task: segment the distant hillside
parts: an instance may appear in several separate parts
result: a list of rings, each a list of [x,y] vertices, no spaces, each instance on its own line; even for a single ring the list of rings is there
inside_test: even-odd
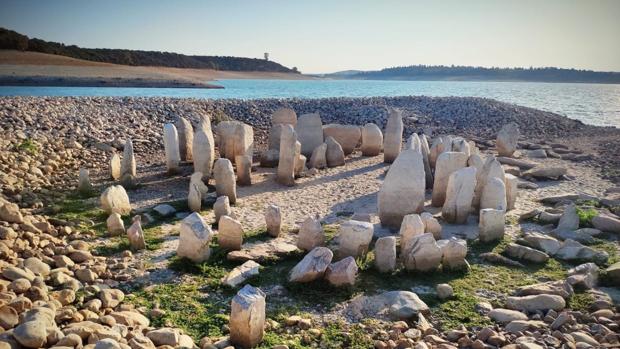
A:
[[[493,68],[458,66],[436,66],[416,65],[411,66],[388,68],[377,71],[366,71],[353,74],[345,74],[337,73],[325,75],[325,77],[356,79],[381,80],[410,80],[431,81],[440,80],[463,81],[520,81],[543,82],[565,82],[588,83],[620,83],[620,72],[599,72],[587,70],[565,69],[551,67],[541,68]]]
[[[73,45],[68,46],[61,43],[50,42],[26,36],[4,28],[0,28],[0,49],[31,51],[66,56],[79,59],[100,62],[136,66],[155,66],[181,68],[187,68],[210,69],[232,71],[250,71],[273,72],[298,73],[296,68],[290,69],[275,62],[262,59],[222,56],[192,56],[168,52],[115,49],[103,49],[83,48]]]

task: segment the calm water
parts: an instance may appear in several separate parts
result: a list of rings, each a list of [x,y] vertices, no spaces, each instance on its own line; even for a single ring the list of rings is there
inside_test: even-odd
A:
[[[492,98],[498,100],[558,113],[590,124],[620,127],[620,85],[600,84],[547,83],[511,82],[462,82],[440,81],[370,81],[348,80],[307,80],[299,81],[277,80],[221,80],[215,83],[223,85],[225,89],[138,88],[45,87],[0,87],[0,96],[26,95],[31,96],[159,96],[186,98],[234,98],[243,99],[299,97],[303,98],[345,97],[395,96],[414,95],[439,96],[471,96]]]

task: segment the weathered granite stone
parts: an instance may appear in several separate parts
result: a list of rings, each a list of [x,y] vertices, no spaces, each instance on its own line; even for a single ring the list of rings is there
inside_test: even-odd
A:
[[[291,125],[285,125],[282,130],[281,135],[278,167],[277,172],[277,182],[284,185],[291,186],[295,184],[295,176],[296,148],[297,136]],[[321,137],[322,139],[322,132]]]
[[[114,153],[111,158],[110,161],[109,168],[110,166],[110,175],[113,180],[120,180],[121,176],[121,159],[118,153]]]
[[[269,204],[265,210],[265,215],[264,213],[266,223],[267,231],[271,237],[278,237],[281,231],[282,217],[281,212],[279,207],[273,204]]]
[[[577,213],[576,206],[571,203],[565,208],[560,218],[557,228],[559,230],[569,230],[573,231],[579,228],[579,217]]]
[[[613,233],[620,234],[620,219],[616,216],[609,214],[599,214],[592,219],[592,223],[595,228],[603,231]]]
[[[218,222],[222,216],[231,216],[232,212],[228,196],[219,196],[216,200],[213,207],[213,211],[215,216],[215,221]]]
[[[324,143],[319,146],[318,146],[314,149],[310,158],[309,168],[323,169],[327,167],[327,158],[326,160],[327,145],[328,144]]]
[[[517,148],[518,140],[520,134],[518,125],[515,122],[504,125],[498,133],[496,141],[496,145],[499,155],[500,156],[511,157]]]
[[[312,114],[305,114],[300,116],[297,121],[297,125],[295,127],[295,132],[299,141],[302,146],[300,153],[308,157],[312,154],[313,150],[324,142],[322,123],[320,116],[317,112]]]
[[[110,235],[113,236],[117,236],[125,233],[125,229],[123,221],[120,214],[115,212],[114,212],[109,215],[109,216],[106,221],[107,230]]]
[[[297,123],[297,114],[292,108],[280,107],[274,111],[271,117],[272,125],[283,124],[289,124],[294,127]]]
[[[420,136],[421,151],[423,158],[426,185],[426,189],[432,189],[433,184],[434,180],[433,175],[430,164],[430,150],[427,138],[424,134]]]
[[[252,184],[251,176],[252,160],[250,156],[245,155],[241,156],[235,156],[235,162],[237,170],[237,183],[243,186],[247,186]]]
[[[509,257],[528,261],[536,263],[545,263],[550,257],[545,253],[529,247],[511,243],[505,247],[505,252]]]
[[[119,185],[114,185],[107,188],[102,194],[100,198],[101,208],[108,213],[112,213],[115,212],[121,215],[127,215],[131,212],[131,208],[128,195],[123,187]]]
[[[327,139],[329,137],[333,137],[336,142],[341,146],[345,156],[352,153],[359,143],[362,135],[360,127],[355,125],[328,124],[323,126],[323,131],[324,139]]]
[[[173,123],[168,123],[163,125],[163,136],[165,153],[166,163],[167,170],[169,174],[176,173],[179,171],[179,164],[181,160],[179,146],[179,139],[177,130]]]
[[[215,143],[211,129],[199,128],[194,136],[192,145],[193,149],[193,158],[194,172],[202,173],[207,178],[211,178],[213,166],[215,159]]]
[[[323,245],[325,240],[324,232],[318,219],[311,217],[307,217],[300,227],[298,235],[297,246],[300,249],[309,251],[315,248],[315,247]]]
[[[214,175],[216,191],[218,197],[223,195],[228,196],[230,204],[234,205],[236,202],[236,188],[235,175],[232,164],[228,159],[224,158],[220,158],[215,162],[213,171]]]
[[[363,156],[376,156],[380,154],[382,149],[383,143],[383,135],[380,129],[376,124],[372,123],[366,123],[362,129],[362,141],[361,150]]]
[[[484,209],[489,208],[501,210],[505,212],[507,207],[506,196],[506,190],[505,185],[503,180],[499,178],[489,178],[483,189],[480,199],[480,209]]]
[[[265,294],[261,290],[250,285],[245,285],[233,298],[231,304],[231,313],[229,322],[230,336],[230,342],[235,345],[244,348],[252,348],[259,344],[262,340],[264,335],[265,319],[265,305],[266,307]]]
[[[441,240],[437,241],[437,244],[440,248],[442,252],[442,265],[444,270],[455,270],[468,269],[469,265],[465,259],[467,252],[467,242],[462,239],[452,238],[447,240]]]
[[[332,251],[325,247],[315,247],[292,269],[289,275],[289,282],[309,282],[317,279],[323,277],[323,276],[333,257]]]
[[[434,237],[437,240],[441,239],[442,227],[438,221],[432,214],[427,212],[424,212],[419,215],[424,223],[425,227],[424,233],[431,233]]]
[[[177,256],[187,258],[197,263],[203,262],[209,259],[211,251],[209,247],[213,234],[209,226],[198,213],[193,213],[181,221],[180,228],[179,243],[176,252]]]
[[[448,182],[450,175],[460,169],[465,167],[467,162],[468,157],[466,154],[458,152],[444,152],[439,155],[437,159],[432,196],[432,206],[437,207],[442,207],[445,201]]]
[[[89,174],[89,170],[85,168],[80,168],[79,173],[78,186],[78,190],[81,194],[86,195],[88,195],[93,193],[94,189],[91,183]]]
[[[338,231],[339,247],[338,253],[340,257],[350,256],[357,257],[365,255],[371,242],[374,230],[372,223],[350,220],[341,224]]]
[[[218,243],[221,248],[228,250],[240,250],[243,242],[243,228],[240,222],[228,216],[222,216],[219,221],[218,226]]]
[[[407,253],[403,257],[404,265],[407,270],[414,270],[426,272],[434,270],[438,268],[442,259],[442,252],[440,248],[437,244],[433,236],[429,232],[424,234],[415,236],[412,241],[410,250],[405,252]]]
[[[409,214],[404,216],[400,229],[399,233],[400,239],[401,253],[404,255],[408,254],[408,252],[411,248],[414,237],[425,233],[425,226],[422,220],[420,215],[416,214]]]
[[[133,146],[131,139],[127,139],[124,147],[123,156],[121,164],[121,178],[127,175],[131,175],[132,177],[136,177],[137,173],[136,168],[136,160],[134,155]]]
[[[141,225],[141,215],[135,215],[132,220],[132,224],[127,230],[127,236],[132,250],[141,250],[146,249],[146,244],[144,238],[144,234]]]
[[[497,178],[504,182],[505,182],[505,173],[501,164],[497,159],[492,156],[488,156],[485,160],[481,170],[477,170],[476,187],[474,195],[473,206],[475,210],[481,209],[480,202],[485,186],[490,182],[491,178]]]
[[[396,266],[396,260],[397,256],[396,251],[396,238],[392,236],[386,236],[378,239],[375,244],[375,248],[374,252],[375,258],[375,265],[377,269],[381,272],[389,272],[394,270]]]
[[[190,121],[186,118],[180,117],[175,124],[178,132],[179,146],[179,151],[181,160],[190,162],[193,161],[193,143],[194,133],[192,125]]]
[[[515,208],[516,201],[518,196],[518,178],[511,174],[505,174],[505,184],[506,194],[507,210],[511,210]]]
[[[339,261],[331,264],[327,267],[325,274],[325,278],[328,282],[334,286],[339,286],[354,285],[357,277],[358,267],[355,260],[351,255]]]
[[[466,223],[472,208],[471,206],[474,194],[476,182],[476,168],[472,167],[465,167],[454,172],[449,176],[446,194],[446,199],[443,205],[442,212],[442,216],[447,222],[452,223],[462,224]]]
[[[394,162],[401,152],[403,133],[403,127],[402,114],[400,110],[391,108],[389,112],[388,120],[386,125],[383,148],[384,148],[384,163],[390,163]]]
[[[327,167],[333,167],[342,166],[345,164],[344,153],[342,148],[338,142],[332,137],[328,136],[325,141],[326,146],[327,144],[326,155]]]
[[[253,156],[253,149],[254,145],[253,134],[253,129],[251,126],[239,121],[222,121],[217,126],[217,131],[219,143],[219,148],[220,156],[234,162],[235,157],[241,155]]]
[[[491,209],[480,209],[479,226],[479,240],[483,242],[487,242],[499,240],[503,239],[505,228],[505,213],[503,210]]]
[[[222,283],[230,287],[236,287],[252,277],[259,275],[260,264],[259,264],[252,260],[248,260],[241,265],[234,268],[222,279]]]

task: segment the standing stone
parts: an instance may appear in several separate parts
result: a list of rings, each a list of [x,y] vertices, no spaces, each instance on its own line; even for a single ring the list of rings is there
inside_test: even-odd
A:
[[[458,152],[443,152],[437,159],[433,189],[432,194],[432,206],[437,207],[442,207],[445,201],[448,182],[450,175],[460,169],[465,167],[467,162],[468,157],[466,154]]]
[[[414,237],[425,233],[425,226],[419,214],[409,214],[404,217],[399,232],[401,244],[401,249],[402,253],[406,254],[411,247],[412,243]]]
[[[221,217],[224,216],[231,216],[232,212],[230,205],[228,196],[219,196],[221,197],[217,197],[215,204],[214,202],[213,210],[215,217],[215,222],[219,222]]]
[[[427,212],[423,212],[420,216],[423,222],[424,222],[425,228],[424,232],[427,233],[431,233],[434,237],[437,240],[441,239],[442,227],[440,223],[438,221],[431,213]]]
[[[127,215],[131,212],[131,208],[128,195],[123,187],[119,185],[114,185],[107,188],[102,194],[100,198],[101,208],[108,213],[112,213],[115,212],[121,215]]]
[[[366,123],[362,129],[362,141],[361,150],[363,156],[375,156],[380,155],[383,144],[383,135],[380,128],[376,124],[372,123]]]
[[[390,163],[394,162],[401,152],[403,133],[403,127],[404,129],[401,110],[390,108],[389,115],[386,126],[383,148],[384,148],[384,163]]]
[[[193,151],[193,158],[194,172],[201,172],[205,178],[211,178],[213,165],[215,158],[215,146],[212,134],[210,128],[206,130],[199,127],[193,138],[193,145],[192,143]]]
[[[196,263],[200,263],[208,260],[210,256],[211,250],[209,246],[212,238],[213,234],[210,228],[198,213],[193,213],[181,221],[180,230],[179,242],[176,253],[180,257],[184,257],[189,259]]]
[[[295,154],[297,138],[296,132],[291,125],[285,125],[282,130],[280,144],[279,160],[277,172],[277,182],[284,185],[291,186],[295,184],[295,178],[294,174],[296,158]],[[303,150],[303,143],[302,148]]]
[[[199,187],[194,183],[190,183],[189,187],[188,202],[188,208],[193,212],[200,212],[202,207],[202,196]]]
[[[239,121],[222,121],[217,126],[217,131],[219,142],[219,149],[221,157],[234,161],[236,155],[247,155],[252,157],[254,144],[252,127]]]
[[[465,139],[458,137],[460,138],[453,139],[452,144],[452,151],[465,153],[468,158],[471,154],[471,152],[469,144]]]
[[[471,207],[476,183],[476,169],[473,167],[466,167],[456,171],[450,175],[447,188],[446,197],[442,210],[442,217],[449,223],[463,224],[467,222],[468,217],[471,211]]]
[[[252,184],[251,177],[252,157],[245,155],[241,156],[236,156],[235,161],[237,169],[237,184],[244,186],[248,186]]]
[[[226,250],[240,250],[243,242],[243,228],[240,222],[228,216],[222,216],[219,221],[218,226],[218,242],[220,247]]]
[[[270,150],[274,150],[279,151],[281,134],[284,124],[276,124],[271,127],[268,140],[268,149]]]
[[[231,161],[225,158],[220,158],[215,162],[213,171],[214,173],[216,192],[218,197],[223,195],[228,196],[230,204],[234,205],[236,202],[236,188],[235,175]]]
[[[315,247],[323,245],[325,238],[324,233],[318,218],[308,217],[302,224],[299,230],[297,242],[297,248],[304,250],[309,251],[315,248]]]
[[[168,123],[163,126],[164,139],[164,143],[166,162],[167,169],[169,174],[176,173],[179,171],[179,164],[181,160],[179,146],[179,139],[177,130],[174,124]]]
[[[381,272],[388,272],[393,271],[396,267],[396,260],[397,256],[396,251],[396,238],[393,236],[387,236],[378,239],[375,244],[375,248],[374,252],[375,258],[375,265],[377,269]]]
[[[302,146],[301,153],[306,156],[310,156],[315,148],[324,142],[322,123],[320,116],[317,112],[313,114],[305,114],[300,116],[295,127],[295,131]]]
[[[483,189],[480,201],[480,209],[490,208],[495,209],[506,211],[507,206],[506,197],[506,190],[505,186],[504,181],[499,178],[490,178],[487,182]]]
[[[484,188],[490,181],[491,178],[497,178],[504,182],[505,180],[505,173],[502,166],[497,159],[493,156],[488,156],[485,161],[481,171],[477,172],[476,188],[474,194],[473,207],[476,209],[480,209],[480,202]]]
[[[297,123],[297,114],[293,109],[284,107],[280,107],[273,113],[271,119],[272,125],[281,124],[291,124],[294,128]]]
[[[281,231],[282,218],[280,208],[274,204],[270,204],[265,211],[265,218],[267,230],[270,236],[274,237],[278,237]]]
[[[79,172],[78,187],[78,192],[84,195],[88,195],[93,193],[94,189],[91,183],[89,175],[89,170],[85,168],[80,168]]]
[[[326,156],[327,166],[332,167],[342,166],[345,164],[344,153],[342,148],[340,145],[333,137],[330,136],[325,139],[325,144],[327,144]]]
[[[339,236],[339,248],[338,253],[340,257],[350,256],[357,257],[365,255],[372,240],[374,229],[373,225],[368,222],[349,220],[340,225],[338,234]]]
[[[518,140],[520,133],[518,125],[513,122],[508,124],[504,125],[498,133],[496,141],[496,145],[499,155],[500,156],[511,157],[517,148]]]
[[[573,231],[579,229],[579,217],[577,213],[575,205],[571,203],[565,207],[564,211],[561,216],[557,228],[558,231]]]
[[[442,136],[435,138],[429,151],[429,161],[431,168],[435,169],[437,160],[439,156],[443,153],[451,150],[451,139],[447,136]]]
[[[134,154],[133,145],[132,140],[128,138],[124,146],[123,156],[121,164],[121,179],[126,176],[130,175],[130,176],[135,178],[137,174],[136,167],[136,160]]]
[[[309,167],[311,168],[322,169],[327,167],[326,153],[327,151],[327,145],[328,144],[324,143],[314,149],[310,158],[310,162]]]
[[[329,137],[333,137],[336,142],[341,146],[345,156],[352,153],[359,143],[362,135],[361,133],[361,129],[359,126],[351,125],[329,124],[324,126],[323,127],[323,131],[324,139],[327,139]]]
[[[440,248],[442,252],[442,265],[444,270],[456,270],[467,269],[469,266],[465,258],[467,254],[467,242],[462,239],[458,239],[453,237],[447,240],[439,240],[437,243]]]
[[[415,236],[412,241],[411,247],[409,251],[403,251],[407,254],[403,255],[404,265],[407,270],[414,270],[426,272],[434,270],[438,268],[441,262],[442,256],[442,251],[431,234],[427,233]]]
[[[480,210],[479,225],[479,240],[483,242],[487,242],[499,240],[503,239],[505,227],[505,212],[502,210],[488,208]]]
[[[417,150],[415,151],[421,152],[421,142],[419,137],[416,133],[412,133],[408,139],[405,148],[408,149]]]
[[[245,285],[235,296],[232,300],[231,305],[231,313],[229,322],[230,336],[230,342],[236,346],[244,348],[251,348],[257,346],[262,340],[264,335],[265,317],[265,295],[261,290],[250,285]]]
[[[115,212],[112,212],[106,220],[107,230],[111,237],[112,236],[117,236],[125,233],[125,229],[123,221],[120,214]]]
[[[511,210],[515,208],[516,201],[518,196],[518,178],[511,174],[505,174],[505,182],[506,194],[507,210]]]
[[[289,282],[310,282],[322,277],[333,258],[333,254],[331,250],[325,247],[315,247],[290,271],[289,278]]]
[[[433,175],[431,169],[429,157],[430,155],[430,151],[427,138],[424,134],[420,136],[421,151],[423,158],[424,167],[425,175],[426,189],[432,189],[433,183]]]
[[[350,286],[355,284],[356,279],[358,271],[358,267],[355,260],[351,255],[339,261],[331,264],[327,267],[325,274],[325,279],[332,285],[337,287],[346,285]]]
[[[202,180],[203,176],[203,174],[199,172],[194,172],[190,177],[190,185],[195,185],[199,191],[202,197],[206,196],[208,192],[208,188],[204,183]]]
[[[141,225],[141,215],[135,215],[132,220],[132,224],[127,230],[127,236],[132,250],[141,250],[146,249],[146,246],[144,238],[144,234]]]
[[[120,180],[121,176],[121,160],[120,156],[116,153],[114,153],[111,158],[109,168],[110,166],[110,174],[112,179],[115,180]]]
[[[194,133],[192,125],[190,121],[184,117],[180,117],[175,124],[178,132],[179,146],[179,151],[181,160],[190,162],[193,161],[193,143]]]
[[[297,141],[295,144],[295,158],[294,175],[296,178],[301,176],[304,170],[305,170],[306,158],[304,155],[301,155],[301,143]]]
[[[425,194],[425,186],[424,167],[421,153],[411,150],[405,150],[398,157],[391,166],[385,178],[378,195],[378,211],[380,220],[382,225],[396,228],[400,227],[403,217],[408,214],[421,212],[424,206]]]

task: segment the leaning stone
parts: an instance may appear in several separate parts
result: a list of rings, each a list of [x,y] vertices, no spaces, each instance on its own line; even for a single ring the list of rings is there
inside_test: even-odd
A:
[[[240,250],[243,242],[243,228],[240,222],[228,216],[222,216],[219,221],[218,226],[218,243],[221,248],[228,250]]]
[[[127,235],[130,245],[133,250],[141,250],[146,249],[146,246],[144,238],[144,234],[141,225],[141,215],[137,215],[133,217],[132,224],[127,230]]]
[[[333,257],[332,251],[325,247],[315,247],[292,269],[289,275],[289,282],[309,282],[317,279],[323,276]]]
[[[515,208],[516,201],[518,196],[518,182],[519,182],[517,177],[511,174],[505,174],[505,184],[506,194],[507,210],[511,210]]]
[[[529,312],[544,311],[551,309],[557,311],[564,309],[566,305],[565,299],[560,296],[543,294],[539,295],[535,295],[519,297],[508,297],[505,304],[510,308]]]
[[[482,191],[480,199],[480,209],[487,209],[487,208],[500,210],[505,211],[507,207],[506,196],[506,190],[505,185],[503,180],[499,178],[489,178]]]
[[[237,171],[237,183],[243,186],[247,186],[252,184],[251,178],[251,174],[252,160],[250,156],[245,155],[241,156],[235,156],[235,160]]]
[[[352,153],[359,143],[362,135],[361,130],[359,126],[351,125],[329,124],[323,126],[323,131],[324,139],[327,139],[329,137],[333,137],[336,142],[341,146],[345,156]]]
[[[608,253],[604,251],[600,251],[584,245],[576,241],[570,239],[566,239],[554,257],[564,260],[589,261],[599,263],[603,263],[607,261],[609,257]]]
[[[529,246],[542,251],[550,255],[555,255],[560,248],[561,244],[558,240],[550,236],[541,233],[535,232],[528,232],[524,234],[523,241]]]
[[[496,145],[499,155],[500,156],[511,157],[516,150],[520,133],[518,125],[513,122],[504,125],[498,133],[496,141]]]
[[[497,241],[503,239],[505,228],[505,215],[504,211],[500,210],[492,209],[480,209],[479,228],[479,240],[483,242]]]
[[[296,151],[297,134],[290,125],[285,125],[282,130],[280,144],[279,159],[277,171],[277,182],[284,185],[291,186],[295,184],[295,167],[296,157],[295,155]],[[322,139],[322,132],[321,137]]]
[[[106,221],[107,229],[107,230],[111,237],[112,236],[117,236],[125,233],[125,229],[123,221],[120,214],[115,212],[114,212],[110,214]]]
[[[207,178],[211,178],[212,174],[213,166],[215,159],[215,146],[212,132],[210,128],[207,129],[199,128],[194,136],[192,145],[193,149],[193,160],[194,172],[202,173]]]
[[[441,240],[437,241],[437,245],[440,247],[442,254],[442,265],[445,270],[457,270],[468,269],[469,265],[465,259],[467,252],[467,242],[462,239],[452,238],[447,240]]]
[[[79,192],[84,195],[88,195],[92,193],[93,193],[94,190],[90,180],[89,174],[89,170],[85,168],[80,168],[79,172],[78,189]]]
[[[213,211],[215,216],[215,222],[219,222],[221,217],[224,216],[231,216],[232,212],[230,205],[228,196],[219,196],[216,200],[213,207]]]
[[[350,256],[357,257],[365,255],[367,251],[373,236],[374,229],[372,223],[350,220],[341,224],[338,231],[339,247],[338,253],[340,257]]]
[[[179,242],[176,253],[180,257],[184,257],[189,259],[196,263],[200,263],[209,259],[211,251],[209,247],[213,234],[210,228],[198,213],[193,213],[181,221],[180,230]]]
[[[312,217],[308,217],[302,224],[299,230],[297,242],[297,247],[300,249],[310,251],[316,247],[324,244],[325,236],[319,220]]]
[[[327,145],[328,144],[324,143],[319,146],[318,146],[314,149],[310,158],[309,168],[310,167],[311,168],[322,169],[327,167],[327,158],[326,160]]]
[[[179,170],[179,164],[181,160],[179,146],[179,138],[177,130],[174,124],[168,123],[163,126],[163,136],[165,152],[166,162],[168,173],[177,173]]]
[[[412,245],[413,238],[417,236],[425,233],[425,226],[422,220],[420,215],[416,214],[409,214],[404,217],[399,231],[401,252],[403,255],[407,255]]]
[[[121,164],[121,178],[127,175],[130,175],[135,178],[137,174],[136,169],[136,160],[134,155],[133,144],[131,139],[127,139],[124,147],[123,156]]]
[[[411,246],[410,251],[405,251],[407,254],[403,257],[406,270],[414,270],[426,272],[434,270],[438,268],[441,262],[442,257],[442,253],[440,248],[431,234],[427,233],[414,237]]]
[[[241,265],[236,267],[227,274],[221,281],[225,285],[232,287],[236,287],[252,277],[259,275],[260,264],[259,264],[252,260],[248,260]]]
[[[322,122],[319,113],[314,113],[312,114],[307,114],[301,115],[298,119],[294,130],[298,139],[302,146],[301,150],[301,154],[310,157],[314,149],[324,142]]]
[[[396,260],[397,256],[396,251],[396,238],[392,236],[387,236],[378,239],[375,244],[374,257],[375,255],[375,265],[377,269],[381,272],[389,272],[394,270],[396,266]]]
[[[282,218],[280,209],[277,205],[270,204],[265,210],[264,214],[266,223],[267,231],[271,237],[279,237],[281,230]]]
[[[230,204],[234,205],[236,202],[236,189],[235,174],[231,163],[228,159],[224,158],[220,158],[215,162],[213,171],[215,180],[216,192],[218,197],[224,195],[228,197]]]
[[[331,264],[326,268],[325,277],[328,282],[334,286],[354,285],[357,277],[358,267],[355,260],[351,255],[339,261]]]
[[[114,153],[111,158],[110,161],[109,165],[110,171],[110,175],[113,180],[120,180],[121,176],[121,160],[120,156],[116,153]]]
[[[535,263],[545,263],[550,257],[545,253],[529,247],[511,243],[505,247],[505,252],[509,257],[529,261]]]
[[[477,170],[476,181],[476,185],[473,202],[473,207],[477,210],[481,208],[480,203],[484,189],[493,177],[505,182],[505,173],[503,168],[500,162],[496,158],[492,156],[488,156],[484,162],[481,169]],[[493,206],[488,208],[494,208]]]
[[[430,150],[427,138],[424,134],[420,136],[421,151],[423,158],[424,167],[425,173],[426,189],[432,189],[434,179],[430,164]]]
[[[462,224],[466,223],[472,208],[472,202],[474,194],[474,190],[476,185],[476,168],[472,167],[466,167],[456,171],[449,176],[445,201],[442,210],[442,216],[447,222],[452,223]]]
[[[579,228],[579,217],[576,208],[574,204],[569,204],[564,210],[560,218],[557,228],[559,230],[569,230],[573,231]]]
[[[440,223],[438,221],[431,213],[427,212],[424,212],[419,215],[424,223],[425,227],[425,228],[424,232],[433,234],[434,238],[437,240],[441,239],[442,227]]]
[[[184,117],[180,117],[176,124],[175,124],[178,132],[179,146],[179,151],[181,160],[186,161],[193,161],[193,143],[194,133],[192,125],[190,121]]]
[[[128,215],[131,211],[131,207],[129,202],[129,198],[125,190],[122,186],[118,185],[114,185],[107,188],[102,194],[100,200],[102,209],[108,213],[116,212],[122,215]]]
[[[597,229],[602,231],[620,234],[620,219],[610,214],[599,214],[592,219],[592,225]]]
[[[388,120],[386,125],[383,148],[384,148],[384,163],[390,163],[394,162],[401,152],[403,133],[403,127],[402,114],[400,110],[391,108],[389,112]]]
[[[327,146],[326,155],[327,167],[333,167],[342,166],[345,164],[344,153],[342,148],[340,145],[333,137],[330,136],[326,138],[325,143]]]
[[[363,156],[375,156],[380,155],[383,144],[383,135],[380,129],[376,124],[372,123],[366,123],[362,129],[362,141],[361,150]]]
[[[217,131],[219,142],[219,148],[220,156],[234,162],[235,157],[241,155],[246,155],[252,157],[254,144],[253,135],[253,129],[251,126],[239,121],[222,121],[217,126]]]
[[[200,212],[202,208],[202,194],[200,190],[198,185],[195,183],[190,182],[188,197],[188,208],[193,212]]]
[[[424,206],[425,194],[425,183],[423,159],[421,153],[411,150],[405,150],[399,155],[391,166],[385,178],[378,195],[378,211],[380,220],[382,225],[396,228],[400,227],[403,217],[408,214],[421,212]]]
[[[435,170],[435,174],[432,195],[432,206],[437,207],[442,207],[445,201],[448,182],[450,175],[460,169],[465,167],[468,159],[466,154],[458,152],[444,152],[438,156]]]
[[[245,348],[252,348],[259,344],[262,340],[264,335],[265,319],[265,295],[261,290],[250,285],[245,285],[235,296],[232,300],[231,305],[231,313],[229,322],[230,336],[230,342],[237,346]]]

